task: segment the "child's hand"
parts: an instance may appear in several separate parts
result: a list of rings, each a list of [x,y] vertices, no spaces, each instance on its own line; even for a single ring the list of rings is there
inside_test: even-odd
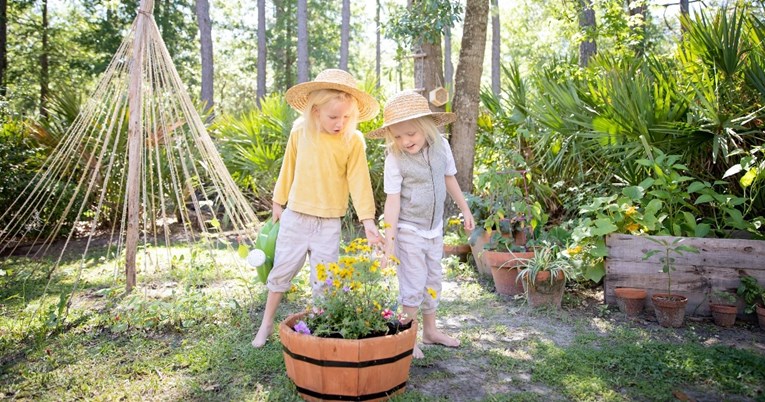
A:
[[[470,210],[464,210],[466,211],[462,211],[464,222],[464,227],[467,232],[471,231],[476,228],[475,227],[475,223],[474,219]]]
[[[272,206],[272,220],[273,222],[277,222],[279,221],[284,209],[281,205],[273,201]]]
[[[369,245],[381,244],[383,243],[383,239],[374,223],[374,221],[370,219],[366,219],[362,221],[365,230],[365,234],[368,241]]]

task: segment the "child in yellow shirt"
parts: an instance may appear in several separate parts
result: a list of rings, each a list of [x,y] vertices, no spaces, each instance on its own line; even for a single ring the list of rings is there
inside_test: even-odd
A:
[[[381,243],[381,238],[374,222],[375,209],[371,184],[366,157],[364,136],[356,130],[357,123],[374,118],[379,111],[379,105],[373,97],[357,88],[356,80],[344,70],[328,69],[320,73],[314,81],[299,84],[290,88],[285,95],[287,102],[303,115],[295,122],[288,140],[280,173],[274,190],[272,212],[273,221],[281,221],[275,250],[274,265],[265,284],[269,290],[262,322],[252,344],[255,348],[262,347],[273,330],[274,316],[284,292],[290,288],[291,281],[303,265],[308,254],[311,267],[310,277],[314,296],[320,294],[324,283],[317,280],[316,264],[338,261],[339,253],[341,219],[347,211],[349,194],[359,219],[363,224],[369,244]]]

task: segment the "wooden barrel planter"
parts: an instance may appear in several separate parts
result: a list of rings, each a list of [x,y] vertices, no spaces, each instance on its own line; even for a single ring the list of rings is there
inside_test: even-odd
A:
[[[509,296],[519,295],[524,293],[523,284],[517,280],[519,270],[525,265],[526,261],[534,256],[534,252],[505,252],[491,251],[487,250],[482,253],[481,258],[484,265],[492,270],[491,271],[497,293]]]
[[[381,401],[404,392],[407,383],[417,331],[416,322],[408,329],[397,334],[356,340],[317,337],[298,333],[293,330],[294,325],[303,317],[304,312],[290,316],[279,325],[279,334],[283,348],[285,365],[288,377],[293,381],[301,397],[308,401],[342,400],[365,401]]]

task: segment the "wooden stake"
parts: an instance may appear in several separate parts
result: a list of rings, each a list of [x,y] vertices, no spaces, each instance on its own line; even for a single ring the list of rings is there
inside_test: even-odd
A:
[[[133,47],[133,58],[130,73],[129,90],[128,94],[129,98],[128,156],[128,172],[126,190],[128,215],[127,220],[126,247],[126,292],[129,293],[136,284],[136,259],[139,224],[141,159],[141,143],[143,138],[142,107],[143,53],[145,38],[144,32],[153,8],[153,0],[141,0],[136,26]]]

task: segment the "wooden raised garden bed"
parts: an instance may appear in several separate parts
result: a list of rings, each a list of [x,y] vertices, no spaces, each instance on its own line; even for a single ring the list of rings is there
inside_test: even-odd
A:
[[[716,291],[726,291],[735,293],[740,283],[740,276],[746,274],[755,277],[760,284],[765,284],[765,241],[755,240],[699,238],[686,238],[682,244],[696,247],[700,253],[685,253],[681,256],[674,255],[676,270],[671,273],[672,292],[684,295],[688,298],[686,313],[695,315],[710,316],[708,295]],[[604,280],[604,292],[606,304],[616,304],[615,289],[619,287],[643,288],[648,292],[647,301],[655,293],[666,293],[667,275],[661,271],[660,254],[643,261],[645,251],[658,248],[657,244],[647,239],[648,236],[638,236],[617,234],[607,236],[606,243],[609,254],[605,261],[606,273]],[[741,314],[743,305],[739,299],[739,314]],[[648,302],[645,309],[652,310],[653,306]],[[653,236],[657,238],[675,239],[667,236]]]

